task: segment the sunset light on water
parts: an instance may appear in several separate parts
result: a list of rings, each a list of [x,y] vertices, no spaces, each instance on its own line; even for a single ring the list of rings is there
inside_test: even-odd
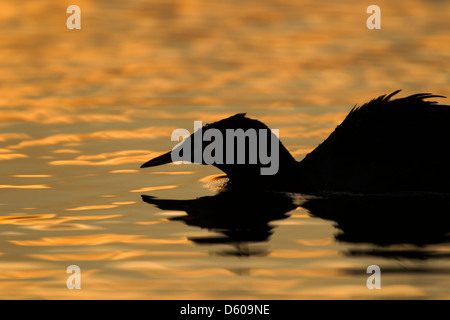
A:
[[[443,1],[377,1],[381,11],[381,29],[369,30],[366,24],[370,2],[297,1],[277,0],[241,1],[152,1],[73,1],[81,10],[81,29],[67,29],[67,3],[58,1],[2,0],[0,14],[0,265],[0,299],[450,299],[450,268],[448,234],[440,230],[447,241],[425,239],[421,244],[410,239],[383,244],[382,234],[355,234],[345,219],[329,218],[327,206],[317,205],[301,194],[249,197],[247,209],[216,193],[222,172],[213,166],[191,164],[139,169],[142,164],[172,149],[177,142],[171,140],[172,131],[181,127],[193,132],[195,120],[210,123],[241,113],[279,130],[279,138],[297,161],[302,159],[333,132],[355,105],[359,106],[379,96],[401,89],[396,98],[424,92],[450,97],[450,3]],[[200,221],[187,217],[187,212],[224,212],[268,215],[261,221],[244,221],[253,233],[223,231],[228,220]],[[331,204],[360,218],[362,230],[376,221],[376,210],[390,211],[380,203],[369,206],[374,210],[357,214],[361,207]],[[380,291],[367,288],[367,267],[380,266],[382,283]],[[67,288],[67,267],[73,265],[81,267],[81,290]],[[449,98],[432,98],[440,104],[449,104]],[[436,213],[447,203],[433,204]],[[417,154],[425,151],[427,146],[417,145]],[[431,215],[422,209],[424,222]],[[164,200],[183,200],[187,202],[160,202]],[[415,207],[426,208],[421,202]]]

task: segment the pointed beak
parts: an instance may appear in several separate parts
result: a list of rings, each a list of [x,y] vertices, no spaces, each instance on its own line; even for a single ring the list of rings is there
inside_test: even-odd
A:
[[[140,166],[140,168],[152,167],[169,163],[172,163],[171,152],[171,151],[164,154],[150,160]]]

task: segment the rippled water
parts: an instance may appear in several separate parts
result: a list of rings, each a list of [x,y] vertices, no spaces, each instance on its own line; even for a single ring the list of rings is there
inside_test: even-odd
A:
[[[190,165],[137,169],[141,163],[173,147],[170,136],[174,128],[193,130],[193,120],[211,122],[241,111],[266,123],[269,127],[280,129],[280,138],[298,161],[326,137],[355,104],[361,104],[377,96],[403,88],[401,95],[423,92],[449,95],[450,71],[450,3],[442,1],[378,1],[382,14],[382,30],[367,30],[367,2],[261,0],[255,1],[143,1],[75,1],[81,8],[82,30],[66,29],[66,4],[53,1],[2,0],[0,14],[0,192],[0,299],[64,298],[213,299],[433,298],[449,299],[449,243],[378,245],[368,241],[349,241],[340,237],[335,221],[318,217],[293,195],[295,205],[284,213],[288,216],[268,222],[271,229],[258,241],[204,241],[218,236],[217,232],[170,219],[185,215],[183,211],[164,210],[140,200],[142,194],[165,199],[193,199],[217,194],[207,177],[221,173],[213,167]],[[368,265],[379,265],[382,273],[382,290],[369,290],[366,286]],[[82,290],[66,288],[68,265],[81,267]],[[375,216],[367,214],[361,223],[370,225]]]

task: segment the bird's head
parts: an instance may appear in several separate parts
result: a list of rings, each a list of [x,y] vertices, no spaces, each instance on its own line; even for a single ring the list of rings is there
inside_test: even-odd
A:
[[[260,181],[270,181],[284,173],[296,162],[280,141],[277,135],[278,130],[273,131],[260,121],[247,118],[243,112],[225,119],[200,127],[192,134],[185,138],[170,151],[143,164],[140,168],[151,167],[174,162],[188,162],[200,164],[212,164],[227,174],[231,181],[241,181],[245,180]],[[189,132],[185,129],[176,129],[172,135],[172,140],[178,141],[181,136],[186,136]],[[200,122],[196,122],[197,127]]]

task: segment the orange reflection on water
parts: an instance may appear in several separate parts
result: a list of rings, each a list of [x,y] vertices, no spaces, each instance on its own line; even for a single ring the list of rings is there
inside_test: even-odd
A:
[[[149,127],[145,128],[130,130],[106,130],[87,133],[71,134],[58,134],[39,139],[26,140],[14,145],[9,148],[18,149],[26,147],[43,146],[85,141],[93,140],[112,139],[153,139],[159,137],[169,137],[175,128],[173,127]]]
[[[194,171],[175,171],[171,172],[167,171],[163,172],[164,171],[152,171],[151,174],[171,175],[187,175],[197,173]]]
[[[30,175],[24,174],[20,174],[22,175],[11,175],[12,177],[23,178],[40,178],[53,177],[53,175],[47,174],[28,174]]]
[[[161,190],[173,189],[179,187],[178,185],[167,185],[163,186],[145,187],[139,189],[131,190],[129,191],[132,192],[137,193],[144,192],[148,192],[152,191]]]
[[[315,268],[317,267],[309,269],[297,268],[269,269],[255,269],[252,271],[252,275],[257,276],[262,276],[283,277],[289,276],[302,277],[334,277],[340,275],[339,270],[327,268]]]
[[[323,125],[327,124],[333,126],[335,126],[342,122],[342,121],[346,116],[348,112],[340,112],[328,113],[316,114],[300,113],[296,112],[294,118],[292,115],[292,110],[286,114],[282,114],[258,117],[259,120],[265,123],[284,124],[296,124],[297,126],[304,125],[312,125],[310,124],[319,125]]]
[[[18,153],[8,153],[6,154],[0,154],[0,160],[10,160],[22,158],[27,158],[28,156],[24,154]]]
[[[304,298],[308,299],[307,296],[311,299],[321,299],[324,290],[327,290],[327,294],[333,299],[376,299],[374,298],[383,299],[387,298],[396,299],[401,299],[422,298],[426,295],[423,291],[411,285],[396,284],[382,287],[382,290],[368,290],[367,287],[356,284],[357,285],[338,285],[326,287],[311,288],[304,294]]]
[[[158,191],[164,199],[169,192],[174,199],[202,197],[205,192],[199,181],[213,187],[218,175],[202,177],[217,172],[204,166],[197,171],[169,166],[142,171],[137,166],[171,147],[170,136],[175,126],[193,131],[193,121],[213,122],[242,111],[280,131],[280,138],[296,158],[308,153],[340,123],[354,104],[361,104],[379,95],[402,89],[405,95],[420,92],[448,95],[450,61],[449,4],[444,1],[381,1],[383,30],[367,30],[365,23],[367,5],[348,2],[302,0],[238,1],[155,1],[135,0],[112,5],[90,0],[78,0],[84,20],[81,32],[67,30],[64,19],[66,5],[59,1],[2,1],[0,13],[0,60],[4,61],[0,75],[0,159],[2,170],[0,209],[1,240],[0,283],[0,298],[65,298],[248,299],[448,297],[448,272],[437,273],[425,272],[404,275],[403,270],[383,273],[383,290],[369,292],[365,285],[365,264],[382,262],[388,267],[397,263],[373,257],[350,258],[337,254],[353,248],[347,244],[332,241],[332,225],[312,218],[304,211],[296,211],[284,222],[276,223],[269,245],[274,250],[265,257],[255,256],[248,259],[208,254],[216,245],[197,246],[186,239],[193,227],[164,221],[161,216],[180,215],[174,211],[165,211],[140,203],[139,193]],[[97,261],[82,266],[83,290],[67,290],[65,266],[79,261]],[[344,275],[342,268],[362,271],[361,278]],[[448,259],[432,260],[438,269],[448,269]],[[409,262],[405,265],[424,266],[428,261]],[[436,251],[448,249],[436,244]],[[34,214],[21,214],[31,209]]]
[[[97,123],[120,122],[130,122],[131,120],[127,116],[123,115],[99,114],[75,114],[69,115],[65,114],[59,110],[47,108],[44,113],[42,109],[30,110],[26,113],[10,110],[5,112],[0,115],[0,122],[6,123],[25,122],[31,122],[43,124],[62,124],[85,123]]]
[[[118,207],[118,205],[110,204],[106,205],[97,205],[83,206],[72,208],[64,209],[67,211],[79,211],[94,210],[105,209],[109,209]]]
[[[83,216],[79,215],[75,216],[64,216],[63,218],[69,221],[72,220],[98,220],[115,218],[123,216],[119,214],[113,214],[111,215],[95,215]]]
[[[117,170],[113,170],[109,171],[111,173],[135,173],[139,172],[139,170],[133,169],[121,169]]]
[[[30,219],[32,220],[37,219],[45,219],[52,218],[56,216],[55,214],[43,214],[39,215],[13,215],[0,217],[0,224],[15,224],[20,225],[27,224]]]
[[[117,165],[133,163],[139,163],[144,162],[148,159],[154,157],[156,153],[150,152],[147,150],[123,150],[119,151],[110,153],[104,153],[95,155],[91,155],[79,156],[74,159],[70,160],[60,160],[50,161],[49,164],[54,165],[81,165],[98,166]]]
[[[161,223],[161,221],[138,221],[140,222],[136,222],[136,224],[141,225],[153,225]]]
[[[64,209],[67,211],[79,211],[96,210],[109,209],[116,208],[123,205],[135,204],[137,202],[135,201],[118,201],[116,202],[112,202],[111,204],[97,205],[93,205],[81,206],[72,208]],[[115,215],[110,215],[107,217],[112,217]]]
[[[300,155],[305,155],[311,152],[314,148],[308,147],[300,147],[294,148],[290,147],[289,150],[292,156],[296,157]],[[296,159],[299,160],[301,159]]]
[[[40,260],[55,261],[100,261],[109,260],[113,261],[118,260],[124,260],[132,258],[141,257],[195,257],[204,256],[204,254],[199,252],[159,251],[137,250],[123,251],[119,250],[115,250],[111,252],[82,253],[60,254],[48,253],[50,254],[30,254],[31,257],[36,258]]]
[[[280,130],[280,139],[287,138],[295,138],[299,139],[314,138],[321,138],[325,139],[334,129],[334,127],[317,129],[311,130],[304,129],[297,127],[287,127]]]
[[[7,140],[20,139],[27,139],[31,137],[27,134],[23,133],[0,133],[0,142],[7,141]]]
[[[21,226],[23,228],[35,230],[46,230],[50,231],[65,230],[90,230],[99,229],[99,226],[77,223],[73,223],[72,221],[93,220],[100,220],[116,218],[123,215],[103,215],[81,216],[58,216],[55,214],[45,214],[33,215],[17,214],[15,215],[11,215],[0,217],[0,225],[5,224]],[[28,208],[32,210],[37,208]]]
[[[61,154],[74,154],[82,152],[80,150],[72,149],[56,149],[58,150],[53,150],[52,153]]]
[[[66,245],[70,246],[83,245],[100,245],[112,243],[142,244],[191,244],[187,239],[169,239],[147,238],[140,235],[103,234],[96,234],[94,235],[77,236],[59,237],[44,237],[38,240],[10,240],[11,243],[21,246],[59,246]]]
[[[275,258],[309,258],[330,257],[334,257],[338,255],[338,251],[326,250],[304,251],[296,250],[282,249],[284,250],[278,249],[280,250],[275,250],[271,252],[270,252],[269,256]]]
[[[0,189],[48,189],[52,187],[48,187],[50,186],[39,184],[41,185],[0,185]]]
[[[0,279],[11,281],[13,279],[37,279],[41,278],[54,277],[54,276],[56,272],[60,272],[60,270],[44,269],[34,269],[30,268],[29,270],[2,270],[2,272],[0,272]],[[0,287],[1,289],[1,284]]]
[[[333,239],[331,238],[323,238],[321,239],[303,239],[297,240],[298,243],[302,245],[309,246],[325,246],[329,245],[333,243]]]
[[[118,205],[125,205],[134,204],[137,202],[135,201],[117,201],[119,202],[114,202],[111,204]]]

